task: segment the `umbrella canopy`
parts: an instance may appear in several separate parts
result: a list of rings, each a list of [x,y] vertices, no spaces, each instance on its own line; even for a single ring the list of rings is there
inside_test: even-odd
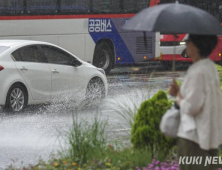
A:
[[[210,35],[222,35],[222,27],[217,19],[213,16],[207,12],[201,9],[187,5],[176,3],[170,3],[168,4],[164,4],[145,9],[129,20],[123,27],[123,29],[128,30],[141,31],[145,31],[160,32],[163,34],[172,34],[187,33],[191,34]]]

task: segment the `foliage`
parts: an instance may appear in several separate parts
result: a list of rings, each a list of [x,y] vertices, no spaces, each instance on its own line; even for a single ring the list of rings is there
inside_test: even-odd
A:
[[[220,77],[222,77],[222,66],[221,66],[217,64],[216,63],[216,68],[218,72]]]
[[[177,84],[181,87],[182,83],[180,80],[176,80]]]
[[[100,151],[101,155],[92,159],[88,160],[85,164],[81,165],[69,158],[67,158],[51,159],[48,163],[42,162],[35,166],[32,166],[28,168],[26,168],[26,170],[30,169],[35,170],[64,170],[69,170],[67,169],[74,170],[95,170],[99,169],[104,170],[133,170],[137,167],[146,167],[148,163],[152,163],[152,158],[150,154],[149,150],[145,149],[140,150],[138,149],[126,148],[122,150],[115,149],[112,145],[108,145],[104,150]]]
[[[216,63],[216,68],[220,77],[220,86],[222,92],[222,66],[221,66],[217,64]]]
[[[99,154],[99,152],[105,148],[107,143],[106,140],[107,138],[105,134],[105,131],[107,123],[100,120],[98,116],[95,116],[92,124],[86,121],[81,119],[80,121],[78,118],[78,114],[74,114],[73,119],[73,126],[71,130],[67,133],[66,138],[68,142],[68,151],[66,152],[59,152],[62,157],[72,158],[72,161],[74,161],[81,165],[85,164],[88,160],[92,159]]]
[[[131,141],[135,149],[136,148],[140,148],[149,147],[151,151],[152,155],[159,152],[160,150],[163,155],[167,155],[169,151],[176,143],[174,139],[171,139],[163,135],[159,129],[160,122],[163,115],[166,111],[168,109],[172,106],[172,101],[168,101],[167,94],[163,91],[158,91],[152,98],[147,100],[142,103],[136,115],[135,116],[135,121],[133,125],[131,133],[132,133],[131,137]]]
[[[95,116],[93,120],[90,121],[90,123],[85,120],[79,119],[78,114],[73,114],[73,126],[66,135],[67,142],[68,148],[62,150],[55,158],[52,158],[47,162],[40,161],[38,165],[34,166],[29,166],[31,167],[26,169],[41,169],[45,170],[52,169],[65,169],[80,170],[109,169],[122,170],[129,169],[127,170],[134,169],[136,166],[143,167],[153,160],[152,159],[150,152],[148,148],[144,149],[134,149],[130,147],[125,148],[120,142],[111,143],[111,144],[107,142],[106,129],[107,121],[101,121],[98,116]]]
[[[85,165],[84,163],[81,167],[77,162],[72,161],[69,159],[62,158],[58,159],[52,159],[47,163],[40,161],[38,165],[26,167],[22,169],[25,170],[78,170],[131,170],[135,170],[133,169],[139,170],[143,169],[144,170],[155,170],[159,168],[161,168],[161,170],[178,170],[178,161],[176,157],[172,156],[164,160],[166,161],[162,162],[159,162],[161,161],[156,158],[152,159],[149,153],[149,150],[145,149],[138,150],[138,149],[127,148],[123,150],[118,150],[114,149],[112,145],[109,145],[104,153],[103,157],[99,158],[101,159],[97,159],[89,160]],[[6,170],[15,170],[15,168],[11,167]],[[175,169],[170,169],[170,168],[174,168]]]
[[[38,165],[32,166],[25,168],[26,170],[30,169],[43,170],[65,169],[80,170],[93,170],[97,169],[110,170],[112,169],[117,170],[132,170],[136,167],[145,167],[148,163],[152,161],[152,157],[148,148],[140,149],[134,149],[130,147],[124,148],[120,142],[113,145],[107,143],[105,139],[105,134],[106,126],[95,117],[93,124],[84,123],[80,120],[75,119],[73,127],[67,135],[68,141],[69,146],[67,151],[61,152],[56,158],[52,158],[47,162],[40,161]]]
[[[134,90],[133,93],[129,93],[119,97],[117,101],[116,100],[113,100],[111,107],[114,108],[115,114],[116,112],[115,116],[121,120],[123,128],[126,128],[131,129],[134,122],[134,118],[137,111],[142,101],[147,100],[149,97],[149,91],[142,89],[138,90]],[[128,133],[130,134],[130,129]],[[149,88],[148,90],[150,90]]]

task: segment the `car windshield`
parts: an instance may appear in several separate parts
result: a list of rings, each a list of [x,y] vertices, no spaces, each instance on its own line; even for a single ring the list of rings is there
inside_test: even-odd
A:
[[[2,53],[10,47],[4,46],[0,46],[0,55]]]

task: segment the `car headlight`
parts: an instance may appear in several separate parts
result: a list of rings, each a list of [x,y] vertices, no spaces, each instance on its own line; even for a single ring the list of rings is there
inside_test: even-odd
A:
[[[102,74],[106,75],[105,71],[103,69],[99,68],[96,69],[102,73]]]

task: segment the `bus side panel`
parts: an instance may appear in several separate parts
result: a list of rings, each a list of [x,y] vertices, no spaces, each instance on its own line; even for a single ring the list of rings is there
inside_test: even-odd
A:
[[[28,20],[24,19],[20,20],[0,20],[0,31],[1,39],[17,39],[32,40],[43,41],[55,44],[60,46],[64,48],[74,54],[78,57],[84,60],[86,53],[86,41],[85,37],[88,33],[88,19],[77,18],[73,19],[49,19],[43,20],[45,19]]]
[[[59,35],[59,46],[60,46],[64,48],[72,53],[78,57],[83,60],[85,60],[85,38],[84,34],[75,34],[73,35]]]
[[[129,18],[114,18],[112,20],[117,30],[121,37],[121,38],[132,56],[136,64],[137,63],[146,62],[147,60],[154,59],[156,56],[155,51],[156,53],[156,34],[152,32],[147,32],[131,31],[127,31],[122,29],[123,25],[127,22],[128,22]]]
[[[111,19],[99,18],[92,18],[94,19],[89,19],[89,32],[91,36],[95,43],[102,39],[109,39],[113,42],[116,54],[116,64],[132,64],[141,62],[146,61],[146,60],[155,58],[155,50],[156,42],[155,33],[148,33],[144,34],[143,32],[134,32],[124,31],[122,28],[123,24],[128,21],[128,18],[115,18]],[[146,38],[143,38],[145,34]]]
[[[114,45],[114,47],[116,54],[116,60],[115,58],[116,63],[114,64],[134,64],[135,62],[129,50],[126,46],[124,42],[114,24],[112,20],[113,19],[101,18],[93,18],[89,19],[89,31],[90,35],[95,43],[95,44],[100,40],[104,39],[108,39],[112,41]],[[117,59],[120,58],[120,60]]]
[[[59,45],[59,36],[57,35],[41,35],[37,36],[31,36],[31,40],[39,41],[43,41],[51,43],[58,45]]]
[[[88,19],[47,19],[43,20],[42,19],[38,20],[5,20],[0,21],[1,26],[0,29],[0,34],[3,36],[16,36],[20,35],[21,36],[48,35],[57,35],[72,34],[76,33],[83,34],[88,33],[87,20]]]
[[[3,36],[1,37],[0,38],[2,40],[10,39],[17,40],[15,39],[24,40],[31,40],[31,36]]]
[[[89,63],[92,63],[93,61],[93,56],[96,44],[95,46],[95,43],[92,38],[89,34],[86,34],[85,37],[86,46],[84,47],[86,48],[85,53],[85,61]]]
[[[144,62],[150,59],[154,59],[156,55],[155,54],[155,45],[156,47],[155,38],[155,33],[146,33],[145,38],[143,32],[122,32],[120,34],[126,45],[133,57],[136,63]]]

